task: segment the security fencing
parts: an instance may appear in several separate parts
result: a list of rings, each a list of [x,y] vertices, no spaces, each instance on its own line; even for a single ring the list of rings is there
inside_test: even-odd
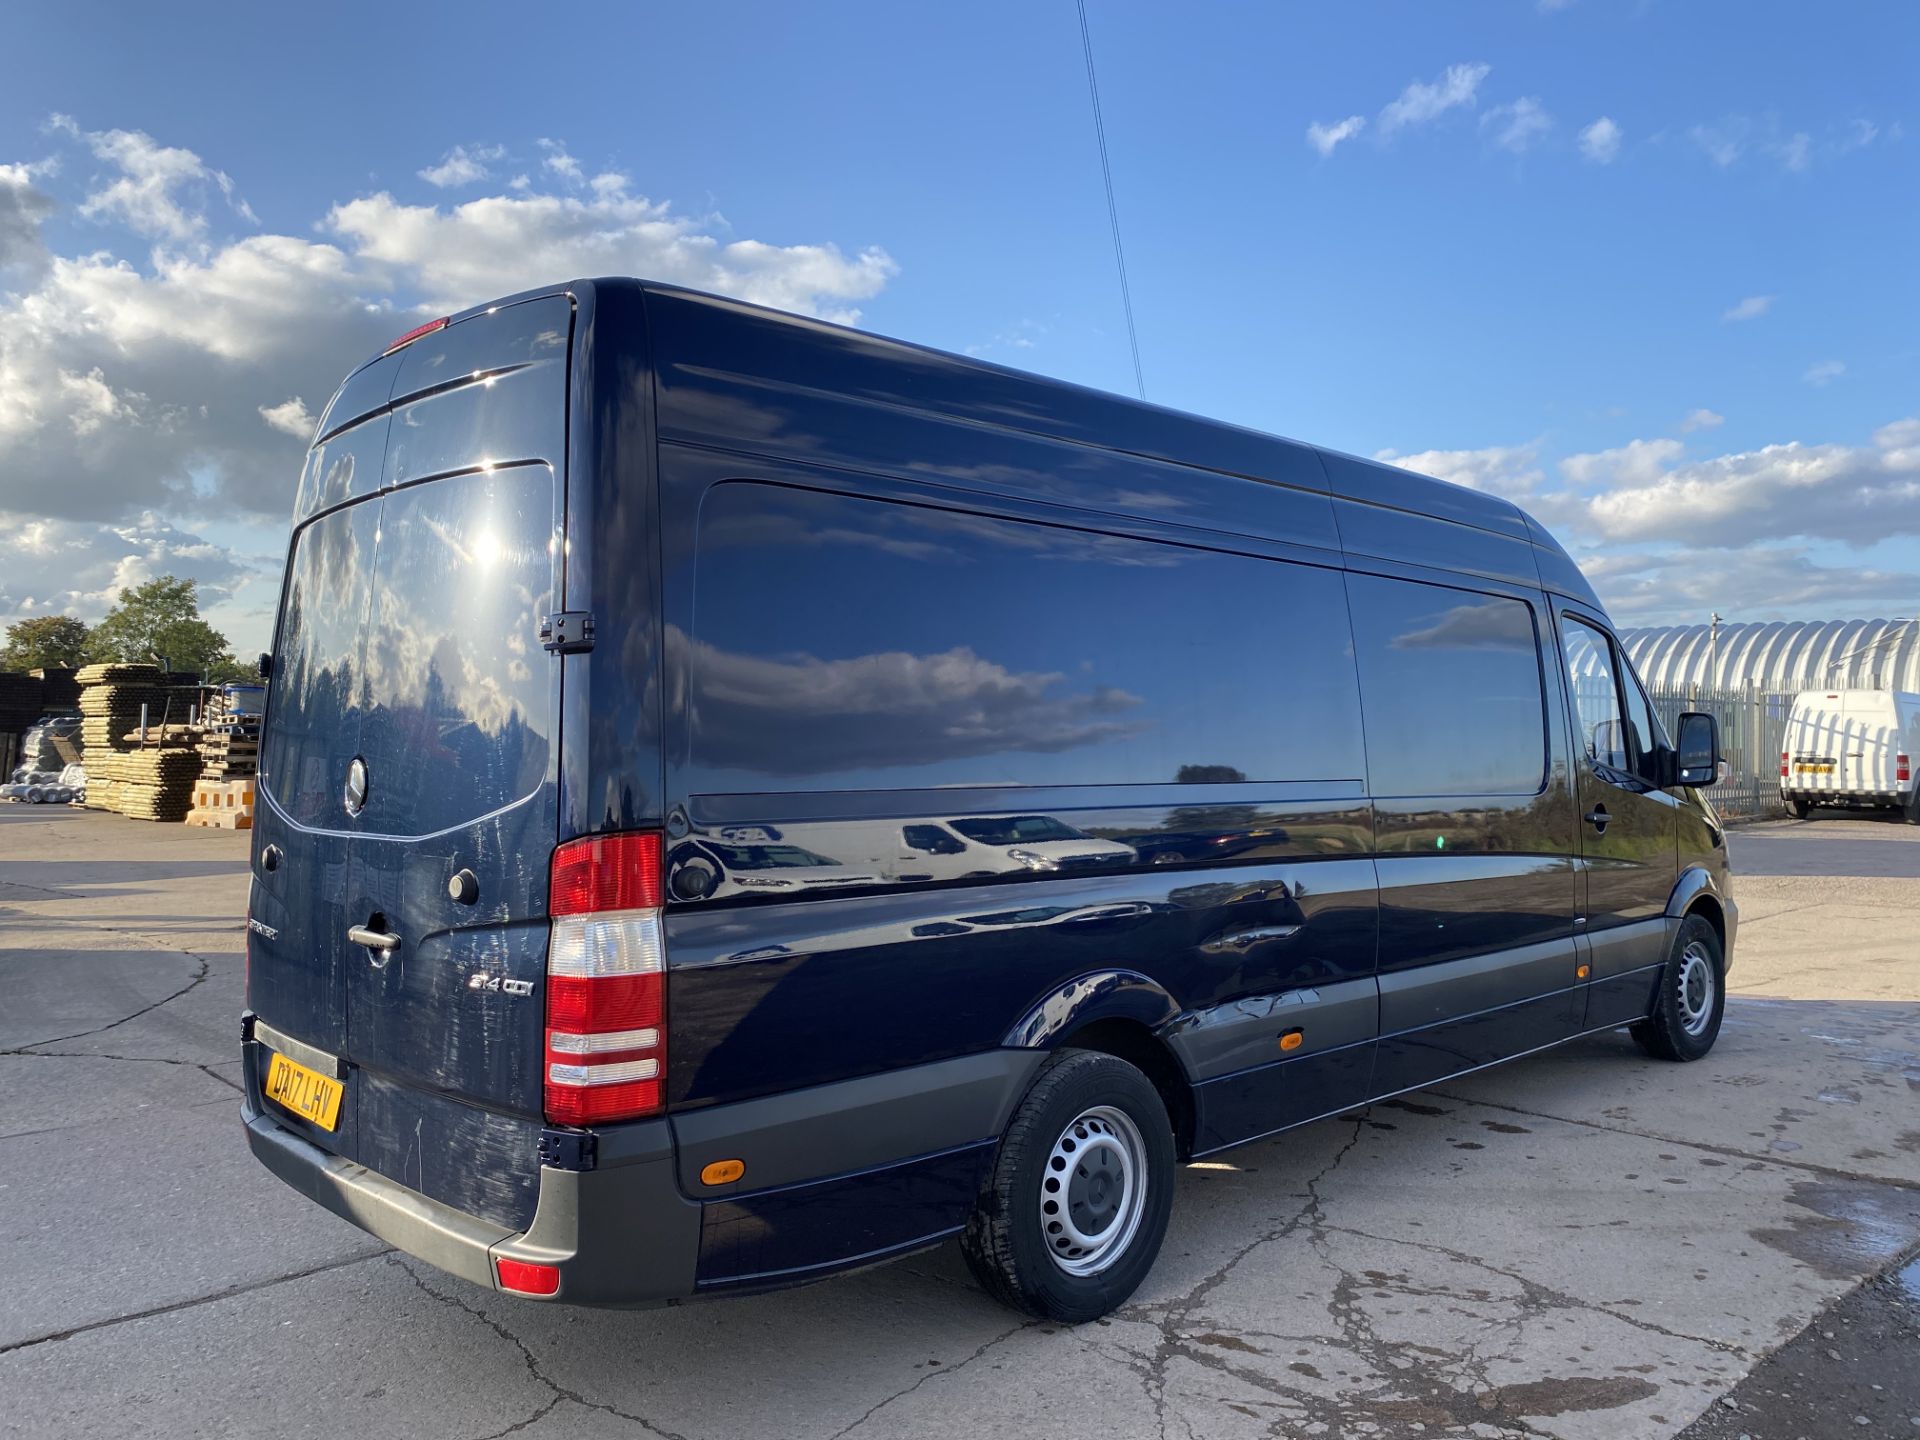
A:
[[[1716,716],[1725,763],[1721,780],[1705,792],[1719,814],[1731,818],[1754,818],[1783,812],[1779,791],[1779,763],[1788,718],[1795,692],[1758,689],[1750,685],[1739,689],[1686,688],[1650,690],[1649,697],[1669,735],[1677,730],[1677,718],[1683,711],[1703,711]]]

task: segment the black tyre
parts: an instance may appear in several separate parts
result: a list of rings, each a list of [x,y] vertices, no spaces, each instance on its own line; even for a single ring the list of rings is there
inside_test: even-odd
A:
[[[1903,816],[1907,824],[1920,826],[1920,784],[1916,786],[1902,809]]]
[[[1795,798],[1787,800],[1787,808],[1790,815],[1796,819],[1806,819],[1811,809],[1810,803],[1802,799]]]
[[[1714,1045],[1725,1012],[1724,955],[1720,939],[1712,925],[1698,915],[1686,917],[1675,936],[1650,1016],[1631,1027],[1631,1034],[1645,1052],[1656,1058],[1686,1063],[1704,1057]]]
[[[1166,1109],[1152,1083],[1134,1066],[1101,1052],[1063,1050],[1043,1068],[1012,1117],[986,1187],[962,1237],[962,1252],[980,1285],[1003,1303],[1036,1317],[1077,1325],[1104,1316],[1125,1302],[1152,1268],[1164,1237],[1172,1200],[1177,1155]]]

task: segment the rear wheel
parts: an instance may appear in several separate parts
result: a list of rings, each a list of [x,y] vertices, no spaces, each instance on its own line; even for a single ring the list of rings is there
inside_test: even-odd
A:
[[[1680,925],[1663,971],[1651,1015],[1631,1027],[1633,1037],[1648,1055],[1682,1063],[1704,1057],[1713,1047],[1724,1015],[1724,953],[1718,936],[1711,924],[1698,915],[1690,915]]]
[[[1787,809],[1792,817],[1798,819],[1806,819],[1812,806],[1806,801],[1798,798],[1792,798],[1787,801]]]
[[[1176,1157],[1168,1114],[1156,1089],[1137,1068],[1108,1054],[1068,1050],[1044,1067],[1011,1119],[988,1184],[963,1235],[962,1250],[979,1284],[1003,1303],[1036,1317],[1074,1324],[1098,1319],[1124,1303],[1151,1268],[1161,1245],[1170,1212]]]
[[[1916,785],[1915,789],[1909,796],[1901,811],[1907,824],[1920,826],[1920,785]]]

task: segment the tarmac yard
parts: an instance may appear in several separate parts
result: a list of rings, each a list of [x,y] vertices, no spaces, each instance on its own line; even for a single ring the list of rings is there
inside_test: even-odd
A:
[[[594,1312],[505,1300],[402,1257],[293,1194],[250,1159],[237,1121],[247,837],[49,807],[0,806],[0,1318],[0,1435],[598,1437],[1032,1436],[1051,1440],[1319,1435],[1638,1436],[1920,1436],[1920,1268],[1906,1264],[1920,1243],[1920,829],[1872,817],[1771,824],[1734,833],[1741,924],[1725,1027],[1715,1052],[1692,1067],[1647,1061],[1623,1034],[1599,1038],[1285,1135],[1185,1170],[1160,1265],[1120,1315],[1077,1330],[1026,1322],[977,1293],[951,1249],[784,1294],[643,1312]]]

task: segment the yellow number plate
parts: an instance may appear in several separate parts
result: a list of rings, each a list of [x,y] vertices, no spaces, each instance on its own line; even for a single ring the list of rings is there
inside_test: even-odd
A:
[[[1792,767],[1796,773],[1815,774],[1832,774],[1835,770],[1835,766],[1831,764],[1796,764]]]
[[[344,1088],[342,1083],[292,1061],[282,1054],[274,1053],[270,1059],[265,1086],[265,1096],[326,1131],[332,1131],[337,1127],[339,1107]]]

